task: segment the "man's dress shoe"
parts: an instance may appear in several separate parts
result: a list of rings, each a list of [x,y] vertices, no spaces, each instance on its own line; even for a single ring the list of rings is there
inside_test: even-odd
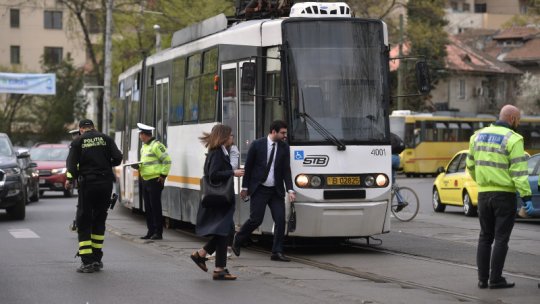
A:
[[[291,260],[281,253],[273,253],[271,256],[271,260],[276,261],[286,262],[290,262]]]

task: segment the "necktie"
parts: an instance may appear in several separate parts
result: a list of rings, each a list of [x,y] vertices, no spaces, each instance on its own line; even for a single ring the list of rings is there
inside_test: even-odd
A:
[[[272,148],[270,153],[270,157],[269,158],[267,164],[263,181],[266,181],[267,178],[271,167],[273,162],[275,150],[275,143],[272,143]]]

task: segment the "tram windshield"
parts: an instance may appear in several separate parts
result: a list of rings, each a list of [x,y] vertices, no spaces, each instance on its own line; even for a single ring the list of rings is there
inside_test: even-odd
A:
[[[328,133],[341,142],[347,143],[378,142],[386,141],[387,113],[388,102],[384,101],[384,96],[389,96],[383,90],[388,88],[387,80],[387,59],[384,55],[383,28],[381,23],[373,21],[339,20],[296,20],[283,23],[284,37],[288,58],[288,68],[290,87],[291,112],[293,116],[292,132],[288,135],[290,141],[296,143],[333,142],[329,139]]]

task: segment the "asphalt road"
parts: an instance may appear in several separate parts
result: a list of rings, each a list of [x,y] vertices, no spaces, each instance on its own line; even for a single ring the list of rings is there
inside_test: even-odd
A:
[[[10,221],[4,213],[0,213],[0,303],[148,303],[157,302],[182,303],[439,303],[538,303],[540,292],[536,285],[540,278],[540,224],[536,222],[518,222],[512,236],[506,269],[508,277],[517,283],[516,288],[508,290],[480,290],[476,288],[475,254],[478,231],[477,218],[465,218],[459,210],[436,214],[430,208],[430,179],[399,179],[401,185],[412,185],[421,197],[421,212],[413,222],[403,223],[393,220],[392,232],[371,240],[368,247],[365,240],[353,240],[350,244],[339,246],[310,246],[285,249],[294,260],[290,263],[270,262],[268,254],[260,249],[245,248],[240,257],[229,260],[229,269],[240,278],[235,282],[213,282],[209,273],[202,272],[189,260],[189,254],[203,244],[204,240],[190,235],[188,230],[166,230],[163,241],[149,242],[138,239],[146,230],[143,218],[120,206],[110,213],[105,243],[104,269],[101,273],[83,274],[75,272],[80,260],[74,258],[77,247],[76,234],[67,230],[75,211],[76,198],[65,199],[60,196],[47,196],[37,203],[28,205],[26,221]]]

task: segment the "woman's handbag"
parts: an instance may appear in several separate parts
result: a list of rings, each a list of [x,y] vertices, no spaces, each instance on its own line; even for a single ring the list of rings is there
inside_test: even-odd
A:
[[[234,181],[231,175],[227,180],[216,183],[212,183],[207,173],[208,157],[205,162],[205,166],[204,170],[205,174],[200,180],[201,194],[201,203],[202,207],[207,208],[223,208],[231,206],[234,202]]]
[[[232,193],[231,189],[233,189],[233,178],[229,177],[226,181],[224,181],[217,183],[212,183],[208,175],[204,175],[201,179],[201,203],[202,207],[207,208],[221,208],[228,207],[232,205],[234,201],[234,196]]]

